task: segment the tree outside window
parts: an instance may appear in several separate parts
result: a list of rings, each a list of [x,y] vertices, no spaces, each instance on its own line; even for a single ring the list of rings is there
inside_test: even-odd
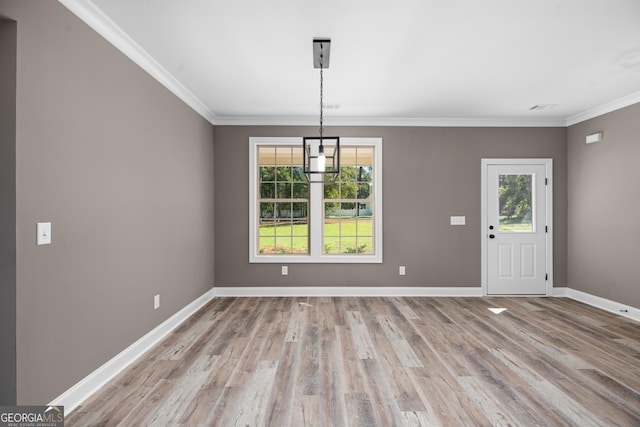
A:
[[[341,143],[341,173],[335,182],[329,179],[323,183],[308,183],[303,173],[302,138],[250,138],[250,262],[327,262],[382,263],[381,175],[381,138],[342,138]]]

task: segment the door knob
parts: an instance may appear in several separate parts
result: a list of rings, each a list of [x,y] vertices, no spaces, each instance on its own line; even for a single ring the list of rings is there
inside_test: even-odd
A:
[[[494,234],[490,234],[489,237],[490,239],[494,239],[495,237],[495,235]]]

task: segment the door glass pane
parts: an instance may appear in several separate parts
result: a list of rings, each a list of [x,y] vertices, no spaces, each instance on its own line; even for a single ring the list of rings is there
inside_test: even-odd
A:
[[[499,177],[498,192],[499,198],[499,231],[504,232],[535,232],[534,226],[533,209],[534,202],[533,195],[533,174],[501,174]]]

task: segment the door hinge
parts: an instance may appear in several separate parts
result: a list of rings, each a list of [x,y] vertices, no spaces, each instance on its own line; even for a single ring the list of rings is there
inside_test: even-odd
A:
[[[548,185],[548,178],[545,178],[545,185]]]
[[[546,273],[545,276],[545,281],[548,281],[548,273]]]
[[[548,226],[545,226],[545,232],[548,233]]]

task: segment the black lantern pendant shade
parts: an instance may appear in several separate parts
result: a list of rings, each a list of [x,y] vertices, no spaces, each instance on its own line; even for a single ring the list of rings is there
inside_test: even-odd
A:
[[[340,171],[340,137],[326,137],[303,137],[304,165],[304,172],[309,182],[324,182],[326,175],[335,181]],[[321,178],[313,179],[313,174],[319,174]]]
[[[329,62],[330,44],[330,40],[326,39],[313,39],[314,68],[320,68],[320,125],[318,137],[303,137],[303,143],[304,163],[303,167],[304,173],[309,183],[320,182],[324,182],[326,177],[335,180],[340,172],[340,137],[323,137],[323,69],[328,68]]]

